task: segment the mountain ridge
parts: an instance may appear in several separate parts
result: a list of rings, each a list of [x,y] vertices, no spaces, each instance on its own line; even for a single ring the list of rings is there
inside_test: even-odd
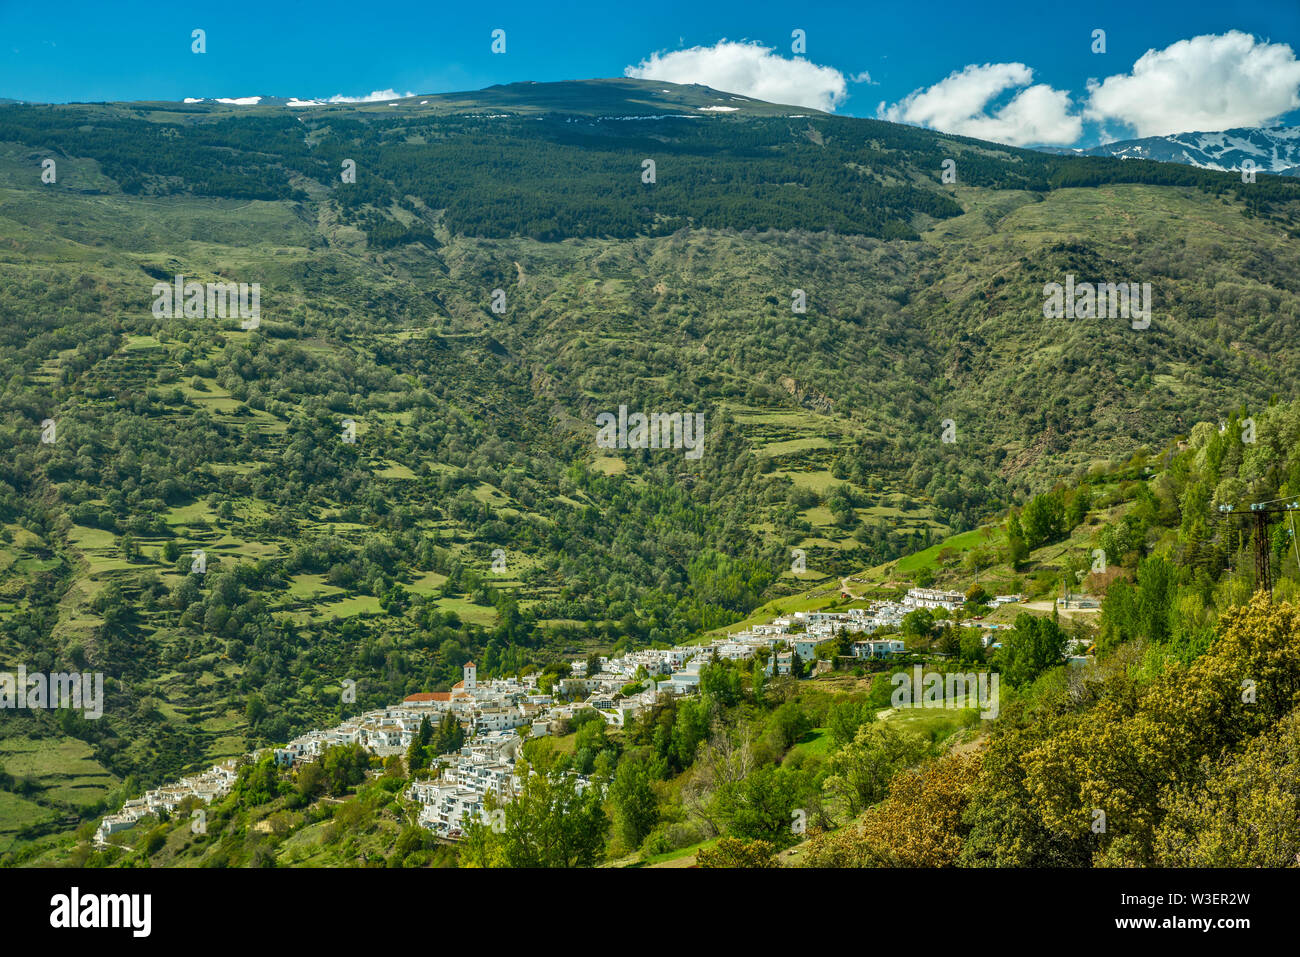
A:
[[[355,110],[363,111],[401,109],[421,113],[445,115],[496,109],[531,115],[549,113],[597,116],[609,111],[635,109],[644,114],[667,116],[687,110],[687,115],[818,116],[834,115],[809,107],[776,103],[700,85],[622,77],[554,81],[519,81],[472,90],[376,97],[359,97],[336,101],[331,97],[260,95],[209,97],[187,97],[179,101],[163,100],[115,101],[108,105],[157,109],[174,105],[190,113],[196,108],[213,112],[303,109],[325,112]]]
[[[1190,132],[1123,140],[1083,149],[1053,148],[1041,151],[1061,155],[1108,157],[1178,163],[1218,171],[1240,171],[1247,159],[1255,163],[1257,171],[1288,176],[1300,176],[1300,127],[1280,127],[1236,128],[1215,132]]]

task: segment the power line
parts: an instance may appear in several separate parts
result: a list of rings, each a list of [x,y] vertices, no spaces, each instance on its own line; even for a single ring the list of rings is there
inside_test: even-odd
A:
[[[1276,499],[1249,504],[1249,514],[1254,518],[1254,547],[1256,571],[1256,588],[1266,590],[1271,600],[1272,594],[1272,586],[1270,562],[1271,557],[1268,533],[1270,521],[1269,516],[1277,514],[1290,514],[1294,536],[1294,512],[1300,509],[1300,500]],[[1244,511],[1238,512],[1233,505],[1219,505],[1219,512],[1226,514],[1248,514]],[[1297,545],[1297,556],[1300,563],[1300,545]]]

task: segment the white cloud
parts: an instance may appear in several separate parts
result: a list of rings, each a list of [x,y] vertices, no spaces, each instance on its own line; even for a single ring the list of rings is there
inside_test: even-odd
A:
[[[1134,64],[1131,73],[1111,76],[1098,84],[1090,84],[1090,97],[1085,114],[1091,120],[1117,120],[1131,127],[1138,136],[1164,135],[1179,132],[1216,131],[1237,127],[1260,126],[1293,109],[1300,108],[1300,63],[1289,45],[1255,41],[1255,37],[1237,30],[1221,35],[1203,35],[1178,41],[1162,50],[1149,50]]]
[[[1082,120],[1076,115],[1071,115],[1069,93],[1043,84],[1032,84],[1033,70],[1020,62],[967,66],[928,88],[917,90],[893,105],[880,104],[876,114],[882,119],[919,125],[942,131],[1012,145],[1067,145],[1076,142],[1082,133]],[[1020,89],[1009,101],[990,114],[989,107],[994,100],[1013,89]]]
[[[412,97],[417,95],[411,92],[400,94],[392,89],[374,91],[364,96],[356,97],[338,94],[329,98],[327,103],[365,103],[383,101]]]
[[[632,78],[658,80],[684,84],[698,83],[723,91],[737,93],[774,103],[798,105],[831,112],[844,100],[847,94],[846,76],[834,68],[815,64],[801,58],[786,59],[758,43],[729,41],[723,39],[710,47],[699,46],[668,52],[656,52],[636,66],[625,67],[624,74]]]

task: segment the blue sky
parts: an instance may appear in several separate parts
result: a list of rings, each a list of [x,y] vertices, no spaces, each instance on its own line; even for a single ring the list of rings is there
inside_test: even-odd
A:
[[[1151,132],[1270,122],[1300,122],[1300,0],[1217,2],[1150,0],[1090,3],[1010,2],[689,3],[660,0],[609,2],[355,4],[329,0],[168,4],[130,2],[38,4],[0,0],[0,97],[39,101],[168,99],[265,95],[309,97],[465,90],[503,82],[617,76],[646,62],[651,77],[751,87],[731,90],[786,102],[830,106],[840,114],[885,117],[1011,142],[1082,145]],[[807,47],[800,62],[790,50],[792,30],[804,30]],[[492,54],[490,33],[497,27],[506,30],[506,53]],[[206,30],[207,53],[191,53],[191,30]],[[1092,53],[1092,30],[1106,31],[1106,53]],[[1094,100],[1088,82],[1116,79]],[[1135,73],[1135,63],[1148,51],[1157,51],[1146,70]]]

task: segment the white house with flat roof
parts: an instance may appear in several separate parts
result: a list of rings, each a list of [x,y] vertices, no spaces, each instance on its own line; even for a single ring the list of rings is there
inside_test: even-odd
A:
[[[789,644],[802,661],[807,662],[815,658],[815,648],[824,639],[802,639],[796,638],[791,640]]]
[[[908,591],[903,603],[912,608],[942,608],[948,610],[955,610],[961,607],[965,602],[965,597],[963,593],[936,589],[913,588]]]
[[[889,638],[870,639],[853,643],[852,648],[855,656],[861,658],[883,658],[904,652],[904,643],[901,639]]]

